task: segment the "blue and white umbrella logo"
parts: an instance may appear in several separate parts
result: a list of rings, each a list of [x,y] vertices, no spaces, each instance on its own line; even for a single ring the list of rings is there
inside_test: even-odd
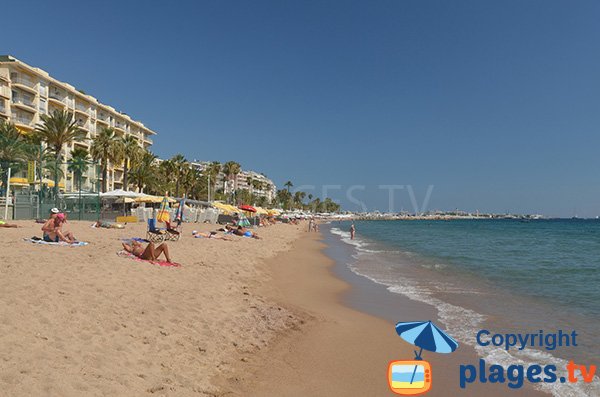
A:
[[[421,360],[421,354],[423,349],[438,353],[451,353],[457,349],[458,344],[455,340],[440,329],[430,321],[420,321],[418,322],[400,322],[396,324],[396,333],[406,341],[420,348],[418,354],[415,350],[416,360]]]

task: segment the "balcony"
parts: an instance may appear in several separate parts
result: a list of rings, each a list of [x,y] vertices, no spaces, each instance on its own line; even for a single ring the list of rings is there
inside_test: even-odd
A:
[[[63,96],[55,92],[50,94],[49,94],[48,98],[49,102],[53,103],[60,106],[64,108],[66,104],[66,98]]]
[[[21,76],[23,75],[18,75],[16,76],[12,76],[11,79],[12,85],[24,89],[33,93],[37,94],[36,85],[31,79]]]
[[[76,123],[79,128],[85,131],[88,131],[88,126],[87,122],[86,122],[82,120],[77,120]]]
[[[18,115],[13,114],[11,117],[11,121],[18,127],[23,127],[27,129],[32,129],[34,128],[33,124],[33,120],[31,117],[31,119]]]
[[[150,138],[148,137],[150,136],[146,136],[143,138],[145,139],[143,140],[151,145],[153,144],[153,140]]]
[[[11,95],[10,91],[8,87],[9,86],[0,85],[0,97],[3,97],[7,99],[10,99]]]
[[[89,116],[90,112],[89,107],[79,103],[77,103],[76,106],[75,111],[83,114],[87,116]]]
[[[32,100],[28,98],[22,97],[13,97],[12,100],[13,105],[15,105],[25,110],[35,113],[36,111],[36,107]]]
[[[0,100],[0,114],[7,114],[7,109],[4,103],[4,100]]]

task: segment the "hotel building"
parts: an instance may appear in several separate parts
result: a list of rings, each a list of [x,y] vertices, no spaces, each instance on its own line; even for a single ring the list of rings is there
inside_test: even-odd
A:
[[[56,110],[65,110],[72,114],[79,127],[86,133],[86,140],[74,142],[68,147],[63,148],[63,159],[69,162],[71,150],[80,147],[90,151],[91,141],[103,127],[112,127],[117,135],[121,137],[132,135],[138,140],[141,147],[148,148],[152,145],[152,137],[156,133],[137,121],[107,105],[100,103],[97,99],[66,83],[57,80],[41,69],[30,66],[9,55],[0,55],[0,119],[14,123],[17,128],[24,133],[31,132],[41,120],[41,115],[50,114]],[[107,185],[108,190],[123,188],[123,164],[110,164]],[[82,190],[95,190],[95,185],[102,177],[99,167],[91,166],[82,179]],[[62,164],[64,177],[59,183],[59,187],[62,191],[71,192],[76,189],[76,182],[72,173],[68,172],[67,165]],[[11,186],[22,187],[30,186],[32,181],[27,179],[27,174],[22,172],[11,178]],[[44,182],[52,187],[55,183],[48,179]],[[40,176],[35,176],[36,182]]]
[[[241,171],[234,179],[230,179],[221,171],[218,175],[215,182],[216,190],[223,190],[224,194],[229,194],[236,190],[246,189],[256,195],[265,197],[270,202],[275,198],[277,189],[275,183],[264,175],[254,171],[241,170]],[[210,166],[211,162],[194,160],[196,161],[191,162],[191,166],[201,171]],[[260,182],[261,188],[256,188],[248,183],[251,180]]]

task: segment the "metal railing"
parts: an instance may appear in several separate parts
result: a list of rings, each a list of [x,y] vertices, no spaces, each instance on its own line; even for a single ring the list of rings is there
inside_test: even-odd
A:
[[[91,113],[90,112],[89,108],[81,104],[77,103],[76,105],[76,109],[87,114]]]
[[[33,122],[33,119],[29,119],[25,118],[26,117],[12,115],[11,118],[12,121],[19,124],[23,124],[31,126]]]
[[[16,77],[11,77],[11,79],[12,83],[21,84],[31,88],[35,89],[35,87],[36,83],[35,83],[29,79],[21,77],[22,76],[14,76]]]
[[[18,104],[22,104],[32,108],[34,108],[36,107],[32,101],[23,97],[13,97],[12,100],[12,102]]]
[[[62,98],[59,94],[55,93],[50,93],[48,97],[59,101],[63,103],[65,103],[66,97],[62,96]]]

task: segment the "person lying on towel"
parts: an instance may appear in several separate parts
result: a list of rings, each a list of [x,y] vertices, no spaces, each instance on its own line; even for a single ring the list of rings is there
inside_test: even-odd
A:
[[[10,224],[0,220],[0,228],[18,228],[19,226],[15,224]]]
[[[255,238],[256,239],[260,239],[260,237],[255,233],[241,226],[238,226],[236,230],[234,227],[233,231],[233,234],[240,236],[247,237]]]
[[[169,252],[168,246],[165,242],[155,247],[155,244],[151,242],[144,248],[140,242],[134,240],[130,244],[122,243],[124,250],[140,258],[145,260],[154,261],[158,260],[160,255],[163,254],[166,259],[167,263],[173,263],[170,257]]]

